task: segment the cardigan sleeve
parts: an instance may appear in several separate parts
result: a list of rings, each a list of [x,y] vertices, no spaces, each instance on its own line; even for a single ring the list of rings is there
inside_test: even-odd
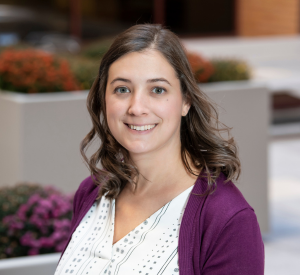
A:
[[[78,189],[75,193],[73,201],[73,211],[71,223],[71,228],[73,229],[75,225],[77,218],[78,211],[79,197],[78,199],[79,194],[79,190]]]
[[[96,187],[93,182],[91,178],[92,177],[88,177],[82,181],[79,186],[74,196],[73,203],[73,214],[71,224],[72,231],[76,230],[75,229],[75,225],[81,210],[84,202],[90,194]]]
[[[237,275],[264,275],[264,245],[262,239],[260,230],[255,213],[252,209],[247,208],[240,211],[233,216],[225,225],[216,238],[211,250],[202,269],[202,275],[222,275],[226,274]]]

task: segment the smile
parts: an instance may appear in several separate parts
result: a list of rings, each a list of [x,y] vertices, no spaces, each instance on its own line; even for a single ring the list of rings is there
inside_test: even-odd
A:
[[[138,131],[145,131],[150,130],[156,126],[156,124],[148,125],[140,125],[138,126],[130,124],[126,124],[130,129]]]

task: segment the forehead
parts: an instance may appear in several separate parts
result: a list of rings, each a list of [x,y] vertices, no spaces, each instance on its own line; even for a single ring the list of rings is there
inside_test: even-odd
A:
[[[123,77],[132,79],[133,78],[146,78],[165,77],[170,79],[171,81],[177,79],[176,73],[173,67],[163,55],[163,54],[156,50],[151,49],[140,52],[134,52],[126,54],[115,61],[111,65],[108,72],[108,77],[109,79],[122,76]]]

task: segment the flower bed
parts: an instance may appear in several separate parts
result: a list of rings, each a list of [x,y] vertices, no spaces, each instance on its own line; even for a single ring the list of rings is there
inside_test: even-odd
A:
[[[53,187],[42,187],[38,185],[26,184],[20,184],[14,187],[6,187],[0,189],[0,215],[1,219],[0,226],[0,258],[6,258],[50,253],[57,252],[61,252],[67,239],[70,229],[71,223],[73,195],[65,195],[61,193]]]
[[[20,50],[12,49],[8,49],[0,52],[0,89],[25,93],[49,92],[64,91],[70,91],[79,90],[80,86],[74,76],[70,69],[69,64],[66,60],[45,52],[33,49],[26,49]]]
[[[247,63],[241,60],[237,59],[220,58],[216,58],[209,60],[207,60],[200,55],[196,53],[192,53],[188,52],[187,55],[191,68],[195,78],[198,83],[216,82],[227,81],[232,81],[249,80],[251,77],[251,70]]]
[[[25,93],[42,93],[47,92],[70,91],[89,89],[97,75],[100,60],[108,49],[111,41],[107,40],[92,44],[84,49],[80,55],[71,55],[59,56],[31,48],[22,49],[12,48],[6,49],[0,52],[0,90],[4,90]],[[244,62],[240,60],[219,58],[210,60],[204,58],[197,53],[187,52],[187,56],[196,80],[199,83],[240,80],[249,80],[251,75],[249,66]]]

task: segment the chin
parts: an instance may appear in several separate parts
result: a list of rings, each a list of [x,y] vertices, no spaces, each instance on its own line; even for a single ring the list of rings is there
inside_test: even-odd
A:
[[[123,145],[124,149],[125,147],[129,153],[138,154],[142,154],[147,153],[154,150],[152,149],[154,148],[150,148],[148,143],[147,145],[144,144],[132,144],[131,142],[131,144],[127,146],[125,144],[125,146]]]

